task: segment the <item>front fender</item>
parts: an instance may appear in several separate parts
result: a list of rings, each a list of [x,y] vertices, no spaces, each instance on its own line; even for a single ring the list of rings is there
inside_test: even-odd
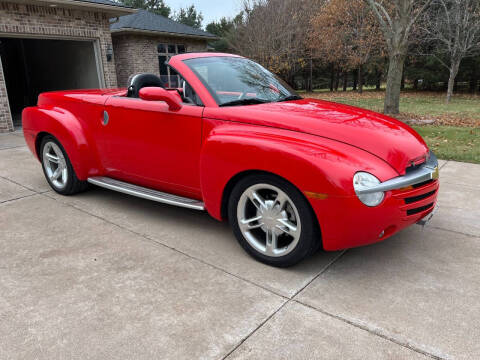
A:
[[[100,167],[93,140],[82,122],[77,119],[74,114],[60,107],[45,107],[29,107],[24,109],[22,113],[22,124],[26,141],[32,152],[40,159],[40,155],[37,151],[36,143],[41,133],[48,133],[54,136],[62,145],[66,151],[77,176],[80,180],[84,180],[93,175],[100,172]]]
[[[355,196],[352,179],[354,174],[359,170],[372,172],[382,180],[394,177],[398,175],[391,167],[382,160],[371,154],[349,145],[337,141],[292,131],[269,127],[205,119],[204,138],[200,162],[201,188],[206,208],[211,215],[218,219],[222,218],[221,209],[224,190],[230,180],[236,175],[246,171],[258,170],[275,174],[289,181],[309,198],[309,193],[320,194],[330,198]]]

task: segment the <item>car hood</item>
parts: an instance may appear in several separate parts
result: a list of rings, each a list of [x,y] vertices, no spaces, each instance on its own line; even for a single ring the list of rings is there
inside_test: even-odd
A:
[[[410,127],[397,120],[378,113],[346,105],[315,99],[302,99],[302,100],[233,107],[205,108],[204,117],[215,119],[233,121],[280,128],[288,130],[306,133],[339,141],[357,147],[375,155],[388,163],[401,175],[405,174],[405,169],[413,163],[417,164],[423,162],[428,152],[428,148],[423,139]]]

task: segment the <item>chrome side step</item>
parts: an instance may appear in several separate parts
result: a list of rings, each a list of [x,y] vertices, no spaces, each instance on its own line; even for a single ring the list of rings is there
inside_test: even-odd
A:
[[[91,177],[86,180],[95,185],[134,196],[158,202],[197,210],[205,210],[204,203],[198,200],[183,197],[143,187],[106,177]]]

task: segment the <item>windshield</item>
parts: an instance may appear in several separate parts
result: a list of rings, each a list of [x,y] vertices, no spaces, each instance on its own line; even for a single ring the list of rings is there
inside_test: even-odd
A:
[[[250,60],[244,58],[230,57],[207,57],[184,60],[185,64],[195,73],[214,98],[219,106],[226,106],[243,105],[301,99],[285,82],[274,75],[260,65]]]

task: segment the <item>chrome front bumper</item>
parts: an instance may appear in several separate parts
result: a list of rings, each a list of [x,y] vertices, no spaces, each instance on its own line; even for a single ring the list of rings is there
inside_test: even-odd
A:
[[[375,186],[364,189],[357,189],[356,191],[357,195],[388,191],[393,190],[400,189],[434,179],[438,179],[439,176],[438,161],[434,153],[430,151],[428,161],[418,168],[404,175],[383,182]]]

